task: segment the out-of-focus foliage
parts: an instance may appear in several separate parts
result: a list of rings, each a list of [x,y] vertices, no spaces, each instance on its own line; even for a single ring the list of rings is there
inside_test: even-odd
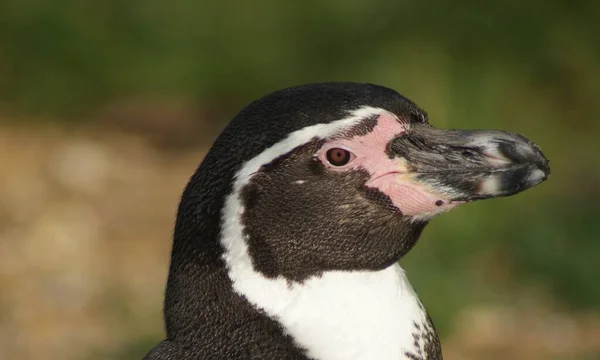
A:
[[[212,114],[206,121],[222,124],[251,100],[278,88],[309,82],[337,80],[379,83],[396,89],[429,111],[432,124],[442,127],[501,128],[525,134],[541,146],[550,160],[553,172],[549,182],[515,197],[471,204],[432,221],[419,244],[403,261],[417,290],[445,337],[450,337],[456,312],[475,304],[520,305],[532,297],[575,314],[600,309],[600,287],[598,283],[600,248],[600,58],[600,1],[501,1],[497,2],[409,0],[282,1],[102,0],[5,0],[0,2],[0,112],[15,120],[30,117],[90,122],[110,104],[141,99],[148,103],[181,98]],[[122,358],[138,358],[147,344],[145,337],[123,350]]]
[[[280,86],[328,79],[373,81],[403,88],[420,87],[426,92],[430,86],[449,88],[459,98],[444,101],[473,102],[472,93],[482,93],[485,98],[494,99],[496,94],[483,92],[480,84],[487,82],[499,83],[495,88],[529,86],[547,90],[541,97],[551,96],[570,108],[595,104],[593,92],[598,52],[596,37],[600,30],[597,19],[600,13],[596,2],[501,1],[491,4],[473,1],[404,1],[372,0],[283,2],[272,0],[258,2],[177,0],[168,2],[153,0],[106,1],[30,0],[7,0],[0,3],[1,97],[6,104],[23,111],[57,111],[88,110],[114,97],[147,94],[192,96],[227,102],[233,99],[237,105]]]

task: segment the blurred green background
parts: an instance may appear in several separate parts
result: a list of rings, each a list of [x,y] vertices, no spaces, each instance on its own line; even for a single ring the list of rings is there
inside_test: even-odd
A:
[[[0,342],[0,359],[138,359],[162,337],[161,304],[169,257],[170,233],[180,192],[221,127],[248,102],[278,88],[309,82],[338,80],[376,83],[394,88],[427,110],[435,127],[498,128],[523,133],[540,145],[551,162],[553,174],[547,183],[517,196],[471,204],[433,220],[418,245],[402,262],[441,333],[446,359],[600,359],[600,80],[600,1],[501,1],[497,2],[408,0],[276,1],[4,0],[0,2]]]

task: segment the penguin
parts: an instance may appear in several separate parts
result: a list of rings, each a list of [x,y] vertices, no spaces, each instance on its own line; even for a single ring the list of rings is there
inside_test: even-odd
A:
[[[413,247],[427,223],[436,215],[472,201],[513,195],[545,181],[550,173],[549,163],[539,147],[523,136],[499,130],[442,130],[430,125],[427,113],[413,102],[390,88],[366,83],[333,82],[302,85],[279,90],[249,104],[222,131],[183,191],[175,222],[171,258],[164,303],[166,338],[147,353],[146,360],[270,359],[359,360],[442,360],[442,351],[435,327],[398,262]]]

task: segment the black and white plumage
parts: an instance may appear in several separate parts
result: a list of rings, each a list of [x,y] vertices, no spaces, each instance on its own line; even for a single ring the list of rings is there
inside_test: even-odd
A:
[[[277,91],[249,105],[225,128],[186,187],[178,210],[164,310],[167,338],[148,353],[147,360],[244,359],[419,359],[423,360],[442,359],[440,343],[432,323],[397,261],[413,247],[429,218],[471,200],[511,195],[542,182],[549,174],[548,162],[539,149],[522,136],[499,131],[451,131],[432,128],[423,110],[393,90],[371,84],[325,83],[300,86]]]

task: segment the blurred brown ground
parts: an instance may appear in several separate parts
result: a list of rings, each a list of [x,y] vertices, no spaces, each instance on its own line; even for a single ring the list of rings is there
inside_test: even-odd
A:
[[[160,310],[170,248],[170,234],[179,195],[186,181],[204,153],[202,149],[174,155],[156,151],[139,138],[114,134],[99,134],[96,129],[70,130],[53,127],[3,127],[0,131],[0,144],[2,176],[0,182],[0,285],[0,359],[79,359],[91,348],[115,348],[141,333],[158,333],[161,328]]]
[[[158,339],[162,336],[161,304],[169,257],[171,232],[180,192],[207,149],[161,150],[143,137],[97,127],[38,126],[2,125],[0,129],[0,263],[0,360],[55,359],[88,359],[91,349],[99,349],[102,354],[109,354],[142,336]],[[569,314],[554,310],[550,303],[535,301],[510,308],[488,305],[464,309],[454,318],[452,335],[444,339],[445,359],[569,359],[573,358],[598,359],[600,352],[600,317],[591,313]]]

